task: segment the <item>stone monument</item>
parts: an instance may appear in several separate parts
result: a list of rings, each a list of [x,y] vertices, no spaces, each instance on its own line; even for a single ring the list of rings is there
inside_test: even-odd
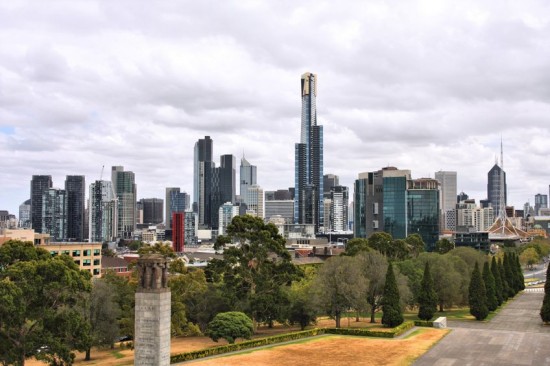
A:
[[[168,262],[161,254],[146,254],[139,258],[137,266],[139,278],[138,286],[135,297],[135,335],[134,339],[135,353],[134,365],[147,366],[170,365],[171,292],[167,285],[168,277]]]

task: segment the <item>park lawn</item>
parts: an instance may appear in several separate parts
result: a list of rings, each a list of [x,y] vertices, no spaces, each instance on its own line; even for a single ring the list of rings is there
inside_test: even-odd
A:
[[[218,357],[194,362],[198,366],[234,366],[243,365],[270,366],[283,365],[288,366],[311,365],[396,365],[409,365],[447,334],[448,330],[425,328],[420,330],[413,335],[404,339],[386,339],[365,337],[339,336],[332,335],[309,339],[290,344],[279,346],[275,345],[267,348],[254,351],[248,350],[244,353]]]

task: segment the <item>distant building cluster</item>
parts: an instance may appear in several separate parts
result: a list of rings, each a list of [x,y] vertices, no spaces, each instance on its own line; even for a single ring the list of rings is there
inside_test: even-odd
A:
[[[300,139],[294,147],[294,184],[290,187],[266,192],[258,182],[258,169],[243,155],[240,161],[237,195],[237,158],[231,154],[221,154],[218,166],[214,160],[214,141],[209,135],[197,140],[194,147],[192,196],[178,187],[166,187],[164,198],[137,198],[137,180],[134,172],[125,170],[123,166],[112,166],[110,180],[103,179],[103,169],[100,178],[87,186],[83,175],[67,175],[63,188],[54,188],[51,175],[33,175],[30,184],[30,198],[20,205],[18,217],[0,209],[0,230],[31,229],[38,235],[49,235],[51,243],[113,243],[121,240],[150,242],[171,241],[174,250],[178,252],[225,234],[232,219],[239,215],[253,215],[277,226],[288,242],[297,245],[309,245],[320,237],[342,240],[353,236],[367,238],[374,233],[383,231],[400,240],[413,233],[420,235],[426,244],[426,250],[433,250],[438,239],[445,237],[471,246],[485,247],[491,236],[500,238],[529,233],[550,234],[550,212],[547,194],[535,194],[534,207],[527,202],[521,211],[507,206],[507,185],[502,160],[489,170],[487,178],[487,197],[478,203],[463,192],[457,193],[457,171],[437,171],[432,178],[413,179],[410,171],[385,166],[379,170],[360,173],[352,188],[341,185],[336,174],[324,174],[323,126],[317,123],[316,99],[318,91],[318,75],[308,72],[301,75],[301,120]]]

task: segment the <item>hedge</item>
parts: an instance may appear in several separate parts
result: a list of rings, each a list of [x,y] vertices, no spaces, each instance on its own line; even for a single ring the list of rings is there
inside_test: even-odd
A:
[[[231,344],[210,348],[178,354],[170,357],[170,362],[173,363],[188,361],[211,356],[263,346],[301,339],[314,336],[326,334],[332,334],[376,337],[393,338],[412,328],[416,324],[410,320],[394,328],[388,328],[388,330],[372,330],[360,328],[316,328],[308,330],[278,335],[265,338],[261,338],[249,340],[238,343]]]
[[[315,328],[308,330],[284,334],[263,338],[254,339],[232,344],[183,353],[171,356],[171,363],[188,361],[210,356],[252,348],[290,341],[324,334],[325,330],[322,328]]]
[[[433,327],[433,321],[427,321],[419,320],[415,320],[414,323],[415,326],[426,327]]]
[[[328,328],[325,330],[327,334],[337,334],[342,335],[363,336],[376,337],[389,338],[393,338],[397,336],[412,328],[415,324],[411,321],[407,321],[396,327],[392,328],[388,328],[388,330],[373,330],[362,328]]]

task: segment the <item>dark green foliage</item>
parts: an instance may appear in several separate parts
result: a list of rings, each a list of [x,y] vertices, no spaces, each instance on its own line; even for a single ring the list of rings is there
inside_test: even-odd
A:
[[[400,302],[399,292],[393,268],[393,267],[390,261],[387,270],[384,289],[384,292],[382,300],[382,308],[383,314],[381,323],[388,327],[395,327],[403,323],[404,319],[402,313]]]
[[[487,305],[486,294],[486,290],[484,282],[479,269],[478,263],[476,262],[474,269],[472,273],[471,278],[469,289],[469,299],[470,313],[478,320],[483,320],[488,316],[489,312]]]
[[[222,290],[231,308],[242,310],[250,314],[255,323],[259,321],[270,323],[274,320],[279,320],[283,316],[282,307],[281,287],[290,285],[292,281],[300,278],[302,274],[301,270],[292,264],[290,255],[285,247],[285,239],[278,233],[278,229],[272,224],[265,224],[261,218],[246,215],[235,217],[227,228],[227,235],[218,237],[215,246],[218,250],[231,242],[237,246],[224,248],[224,261],[213,261],[207,266],[207,280],[220,281]]]
[[[252,320],[242,312],[226,312],[217,314],[214,318],[208,325],[207,333],[210,338],[216,342],[221,338],[225,339],[228,343],[233,344],[237,338],[241,338],[250,339],[253,333],[253,329]]]
[[[517,282],[515,274],[515,271],[513,271],[510,260],[510,256],[509,254],[505,252],[504,255],[503,264],[505,277],[508,284],[508,297],[511,298],[515,296],[517,292],[516,288]]]
[[[405,242],[407,243],[408,247],[409,254],[413,257],[417,258],[419,254],[425,251],[425,246],[426,246],[421,236],[420,235],[415,233],[416,234],[411,234],[406,237]]]
[[[544,323],[549,323],[550,321],[550,267],[549,265],[547,271],[546,276],[546,280],[544,288],[545,295],[544,296],[543,303],[541,308],[540,313],[541,318]]]
[[[515,262],[517,271],[518,283],[519,287],[519,291],[521,291],[525,289],[525,280],[523,274],[523,273],[519,259],[519,257],[517,254],[513,257],[515,257]]]
[[[454,243],[445,238],[441,238],[443,239],[438,240],[435,245],[435,252],[439,253],[440,254],[444,254],[454,249]]]
[[[493,311],[497,309],[498,305],[498,302],[496,294],[496,290],[495,279],[489,267],[489,263],[485,262],[483,267],[483,271],[482,275],[485,285],[486,289],[486,293],[487,305],[489,311]]]
[[[497,299],[497,303],[499,307],[503,302],[503,287],[502,280],[496,259],[497,258],[493,256],[491,262],[491,272],[492,272],[495,283],[495,294]]]
[[[354,256],[361,252],[366,252],[371,250],[369,246],[368,245],[368,240],[365,238],[352,238],[347,242],[346,246],[346,250],[344,254],[347,255]]]
[[[431,320],[437,310],[437,294],[434,287],[434,282],[430,272],[429,262],[426,262],[419,295],[418,296],[418,302],[419,308],[418,317],[422,320]]]
[[[87,323],[80,310],[86,294],[92,290],[89,271],[81,271],[71,258],[65,255],[52,257],[47,252],[28,243],[17,241],[9,241],[0,248],[0,359],[4,364],[23,365],[26,358],[35,356],[52,364],[71,364],[74,359],[73,349],[83,349],[81,339],[86,337]],[[48,346],[47,351],[38,353],[38,349],[43,346]]]
[[[503,260],[499,257],[497,267],[499,271],[501,279],[502,287],[502,296],[503,302],[510,298],[510,291],[508,282],[506,278]]]

